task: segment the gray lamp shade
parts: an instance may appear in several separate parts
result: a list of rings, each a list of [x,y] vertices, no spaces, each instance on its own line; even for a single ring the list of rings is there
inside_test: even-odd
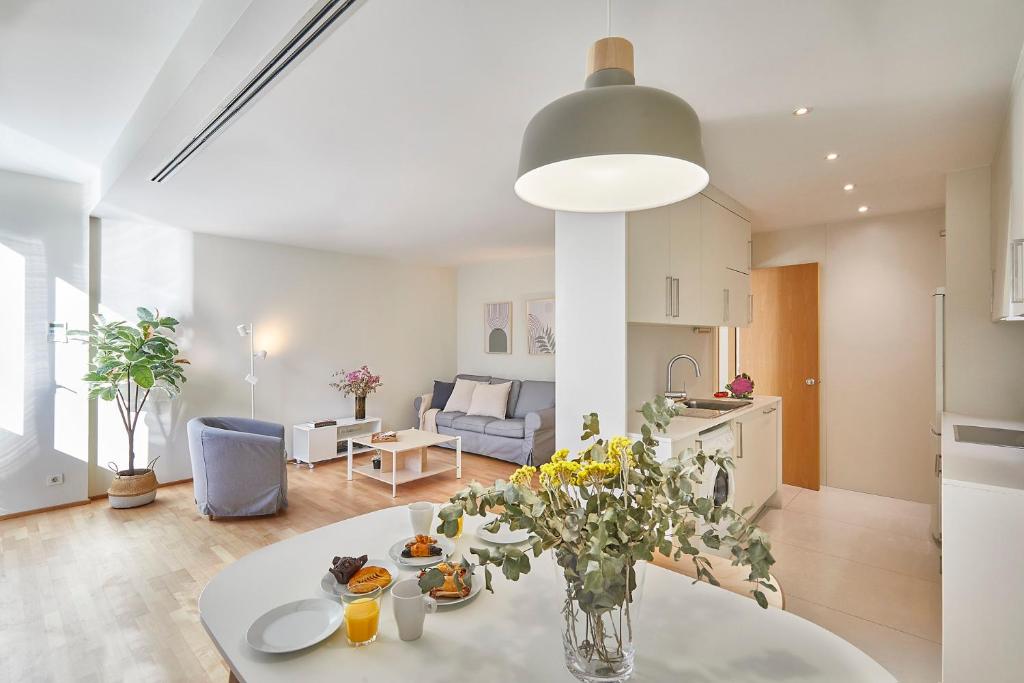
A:
[[[525,202],[549,209],[578,212],[618,212],[642,210],[678,202],[701,191],[709,183],[701,140],[700,122],[693,108],[680,97],[659,89],[636,85],[632,74],[624,69],[608,68],[590,74],[585,89],[559,98],[539,111],[529,123],[524,134],[515,192]]]

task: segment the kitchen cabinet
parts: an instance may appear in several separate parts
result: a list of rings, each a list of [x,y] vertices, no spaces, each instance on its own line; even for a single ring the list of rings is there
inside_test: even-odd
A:
[[[990,232],[992,279],[992,320],[1009,320],[1024,321],[1024,86],[1019,79],[1013,88],[1008,124],[992,167],[992,216]]]
[[[750,322],[750,224],[738,214],[702,193],[670,206],[629,214],[627,237],[627,304],[628,322],[709,326],[747,326]]]
[[[735,509],[742,510],[749,506],[756,510],[766,503],[778,488],[779,470],[779,438],[780,432],[778,403],[749,412],[733,421],[736,443],[736,449],[734,453]]]

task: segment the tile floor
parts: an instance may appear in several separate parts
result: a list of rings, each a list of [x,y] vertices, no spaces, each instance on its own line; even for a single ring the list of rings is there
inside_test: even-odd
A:
[[[929,534],[930,505],[825,487],[818,492],[784,485],[781,508],[768,509],[757,522],[770,535],[777,564],[774,571],[786,595],[786,609],[824,627],[865,651],[903,683],[935,683],[941,679],[941,578],[939,572],[939,550]]]

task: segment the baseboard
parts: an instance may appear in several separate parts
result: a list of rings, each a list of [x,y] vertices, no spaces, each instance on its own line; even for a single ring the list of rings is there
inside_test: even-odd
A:
[[[71,502],[47,507],[28,510],[2,515],[0,515],[0,521],[27,516],[34,514],[52,511],[89,504],[91,501],[89,498],[84,500]]]
[[[194,481],[192,477],[166,482],[158,482],[157,486],[160,488]],[[107,498],[109,494],[105,493],[94,495],[89,497],[89,501],[93,501]]]

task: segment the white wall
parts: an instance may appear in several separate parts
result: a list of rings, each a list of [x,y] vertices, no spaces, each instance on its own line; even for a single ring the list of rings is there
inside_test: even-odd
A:
[[[252,322],[256,329],[256,347],[269,350],[267,361],[257,361],[256,417],[284,424],[290,449],[292,425],[314,419],[351,415],[354,403],[328,387],[331,370],[351,369],[366,363],[383,378],[384,386],[368,399],[367,414],[384,417],[386,428],[405,428],[414,422],[412,399],[430,390],[432,379],[455,375],[456,280],[454,270],[193,233],[175,228],[106,220],[103,224],[101,307],[129,316],[138,305],[154,305],[183,321],[178,334],[183,354],[192,361],[180,401],[157,401],[147,419],[149,457],[162,456],[155,469],[162,482],[191,477],[185,430],[186,421],[196,415],[248,415],[248,342],[234,330],[238,323]],[[103,450],[103,421],[101,417],[99,462],[121,457],[116,430],[108,433],[111,453]],[[153,268],[139,268],[140,260],[159,254]]]
[[[983,417],[1024,420],[1024,321],[996,322],[991,321],[992,282],[990,240],[990,171],[987,166],[948,174],[946,188],[946,319],[946,407],[948,411]]]
[[[526,302],[531,299],[550,298],[554,296],[555,282],[555,263],[554,254],[530,258],[479,263],[461,266],[457,269],[458,309],[458,344],[457,367],[459,372],[515,379],[553,380],[555,375],[555,360],[553,355],[532,355],[528,353],[526,314]],[[485,304],[512,300],[512,354],[493,354],[485,352]]]
[[[87,389],[81,380],[88,357],[87,345],[76,343],[47,343],[47,322],[63,322],[78,330],[88,326],[88,224],[80,185],[0,170],[0,515],[80,501],[87,499]],[[46,486],[47,475],[64,474],[64,485]]]
[[[556,262],[556,319],[557,351],[555,355],[556,371],[556,448],[579,449],[583,414],[599,413],[603,435],[626,433],[627,390],[626,327],[626,217],[623,213],[591,214],[556,212],[555,225]]]
[[[934,448],[928,429],[933,415],[934,373],[932,291],[943,284],[942,210],[931,210],[883,216],[811,228],[755,233],[753,239],[754,266],[760,268],[812,262],[820,263],[820,330],[822,390],[822,484],[924,502],[935,500],[935,480],[932,473]]]

